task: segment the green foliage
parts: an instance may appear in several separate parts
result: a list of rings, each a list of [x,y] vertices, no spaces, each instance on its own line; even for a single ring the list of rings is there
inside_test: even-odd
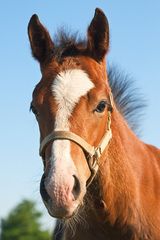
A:
[[[27,200],[24,200],[19,204],[11,211],[6,219],[2,219],[1,224],[1,240],[49,240],[50,238],[49,232],[41,229],[41,226],[39,221],[42,215],[42,213],[37,210],[35,204],[35,202]]]

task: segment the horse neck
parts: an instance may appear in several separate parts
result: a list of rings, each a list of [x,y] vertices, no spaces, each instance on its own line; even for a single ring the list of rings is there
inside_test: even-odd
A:
[[[100,168],[99,180],[100,188],[102,190],[101,194],[106,208],[106,212],[107,220],[112,224],[118,222],[123,225],[127,224],[135,227],[136,228],[139,223],[143,221],[143,214],[141,214],[141,210],[139,207],[139,203],[138,199],[139,197],[137,189],[138,187],[138,180],[139,170],[137,166],[135,166],[135,159],[136,153],[139,158],[143,155],[144,143],[141,142],[130,129],[126,122],[118,111],[115,109],[112,115],[112,134],[113,136],[105,155],[103,159],[103,162]]]

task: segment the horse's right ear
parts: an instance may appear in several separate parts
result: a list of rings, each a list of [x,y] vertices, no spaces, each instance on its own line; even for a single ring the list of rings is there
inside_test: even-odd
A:
[[[32,51],[32,53],[35,59],[37,59],[41,64],[51,59],[51,58],[53,51],[54,45],[47,30],[45,28],[40,22],[38,17],[35,13],[31,18],[28,25],[28,34]]]

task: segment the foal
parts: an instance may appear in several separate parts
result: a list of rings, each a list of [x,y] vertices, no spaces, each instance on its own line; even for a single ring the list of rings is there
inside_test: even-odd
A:
[[[42,79],[34,89],[31,107],[38,121],[40,132],[40,152],[44,165],[44,173],[42,177],[40,191],[44,202],[50,215],[62,220],[62,240],[70,240],[126,240],[160,240],[160,150],[139,140],[127,123],[116,103],[114,95],[112,98],[112,90],[109,84],[105,58],[109,48],[109,28],[107,18],[100,9],[96,9],[94,17],[89,26],[86,41],[79,41],[62,33],[59,41],[52,41],[48,32],[40,22],[37,16],[33,15],[29,23],[28,32],[33,56],[40,64]]]

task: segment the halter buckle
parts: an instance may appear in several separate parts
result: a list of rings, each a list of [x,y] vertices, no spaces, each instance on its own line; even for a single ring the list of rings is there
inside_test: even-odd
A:
[[[96,148],[95,151],[94,157],[97,159],[99,159],[102,154],[102,150],[100,146]]]

